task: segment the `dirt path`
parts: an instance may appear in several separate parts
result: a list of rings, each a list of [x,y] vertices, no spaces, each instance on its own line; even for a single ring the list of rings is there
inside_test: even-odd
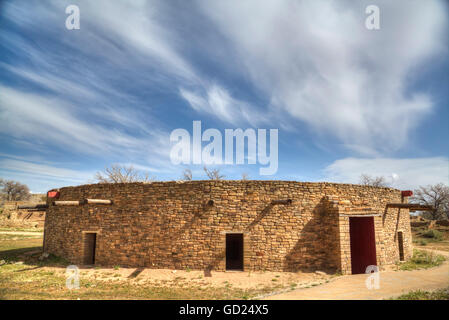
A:
[[[34,232],[16,231],[0,231],[0,234],[14,235],[33,236],[43,236],[43,232]]]
[[[334,300],[361,300],[386,299],[404,294],[410,291],[419,289],[432,290],[449,287],[449,261],[445,261],[442,266],[425,270],[403,271],[386,271],[380,273],[380,288],[371,290],[367,289],[365,282],[368,277],[366,274],[342,276],[326,284],[316,287],[292,291],[276,295],[265,297],[265,299],[274,300],[282,299],[289,300],[319,300],[323,299]],[[439,251],[433,250],[433,252],[449,257],[449,253],[444,251]]]

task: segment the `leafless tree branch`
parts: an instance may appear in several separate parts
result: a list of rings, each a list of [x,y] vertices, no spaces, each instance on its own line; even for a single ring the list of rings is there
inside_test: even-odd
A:
[[[434,220],[445,219],[449,219],[449,187],[441,183],[434,185],[420,186],[419,189],[414,190],[414,195],[410,198],[410,202],[433,206],[435,209],[434,211],[430,211],[423,213],[424,217]]]
[[[147,183],[156,181],[156,179],[153,175],[151,178],[148,172],[142,172],[137,170],[132,166],[127,166],[114,164],[109,167],[105,168],[104,172],[97,172],[95,176],[96,181],[100,183],[119,183],[142,182],[147,182]]]
[[[210,170],[205,166],[204,165],[204,170],[209,179],[214,180],[224,180],[222,179],[226,176],[220,174],[220,170],[218,169],[214,169]]]
[[[375,177],[373,177],[367,174],[362,174],[360,177],[360,184],[362,185],[380,187],[387,187],[389,186],[387,182],[386,181],[385,177],[381,176]]]
[[[183,175],[181,179],[182,180],[189,181],[193,180],[192,175],[192,171],[190,169],[186,169],[183,171]]]
[[[1,191],[3,198],[7,201],[19,201],[26,200],[30,198],[30,191],[27,185],[21,183],[16,181],[10,180],[6,180],[0,179],[0,183]]]

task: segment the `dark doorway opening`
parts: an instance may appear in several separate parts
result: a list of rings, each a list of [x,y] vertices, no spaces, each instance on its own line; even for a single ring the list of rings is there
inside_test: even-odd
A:
[[[398,238],[399,253],[400,261],[404,261],[404,256],[403,239],[403,232],[398,232],[397,236]]]
[[[377,265],[375,240],[374,221],[374,217],[350,217],[350,240],[352,273],[355,274],[365,273],[368,265]]]
[[[226,234],[226,270],[243,270],[243,234],[239,233],[234,234]]]
[[[87,265],[91,265],[95,264],[95,260],[96,240],[96,233],[85,233],[84,236],[84,256],[83,263]]]

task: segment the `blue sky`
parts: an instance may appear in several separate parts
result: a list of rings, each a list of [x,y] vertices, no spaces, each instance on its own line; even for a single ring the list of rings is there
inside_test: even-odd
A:
[[[239,179],[244,171],[252,179],[276,179],[357,183],[361,173],[386,176],[394,187],[403,189],[441,182],[448,184],[449,95],[448,8],[446,1],[240,1],[44,1],[1,1],[0,13],[0,177],[25,182],[33,192],[44,192],[51,188],[92,182],[96,172],[113,163],[127,164],[146,171],[160,180],[177,180],[185,168],[192,168],[194,179],[206,179],[201,166],[174,165],[170,161],[170,132],[180,127],[192,132],[192,121],[201,120],[203,128],[232,129],[258,128],[279,130],[279,168],[274,176],[259,176],[259,165],[217,165],[228,179]],[[380,9],[380,30],[368,30],[365,26],[365,7],[375,3]],[[80,10],[80,30],[67,30],[65,7],[76,4]]]

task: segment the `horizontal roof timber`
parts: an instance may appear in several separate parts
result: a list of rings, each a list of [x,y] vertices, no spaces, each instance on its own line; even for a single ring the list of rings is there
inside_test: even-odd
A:
[[[387,208],[393,208],[408,209],[411,211],[433,211],[435,208],[433,206],[427,205],[423,205],[412,203],[388,203],[387,206]]]

